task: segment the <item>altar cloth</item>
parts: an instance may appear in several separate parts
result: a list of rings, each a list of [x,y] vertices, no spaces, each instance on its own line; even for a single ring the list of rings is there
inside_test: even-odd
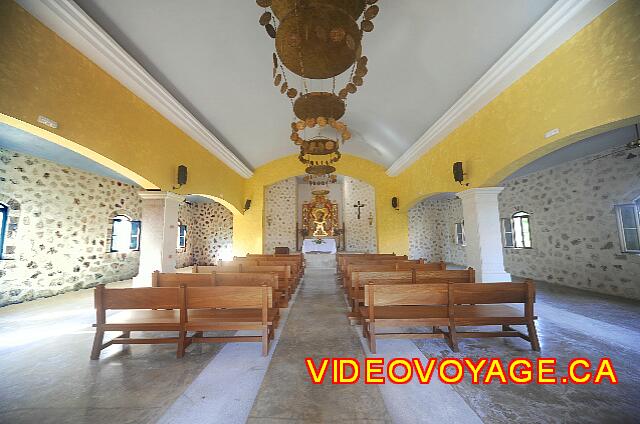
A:
[[[305,253],[315,252],[326,253],[331,253],[335,254],[337,252],[336,243],[335,239],[331,238],[321,238],[321,243],[317,243],[317,239],[306,239],[303,241],[302,252]]]

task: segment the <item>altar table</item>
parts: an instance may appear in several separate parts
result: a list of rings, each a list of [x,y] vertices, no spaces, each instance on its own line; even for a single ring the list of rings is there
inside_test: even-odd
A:
[[[307,239],[303,240],[302,252],[305,253],[316,252],[327,253],[331,253],[335,254],[337,252],[336,243],[335,239],[331,238],[321,238],[322,243],[317,243],[317,239]]]

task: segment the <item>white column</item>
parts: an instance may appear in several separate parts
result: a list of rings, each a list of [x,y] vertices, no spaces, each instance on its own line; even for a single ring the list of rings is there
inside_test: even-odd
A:
[[[498,203],[498,195],[505,188],[501,187],[490,187],[467,190],[456,194],[462,201],[465,234],[466,238],[466,252],[468,265],[476,270],[476,282],[506,282],[511,281],[511,275],[505,271],[504,266]]]
[[[176,263],[178,208],[179,204],[184,201],[184,197],[170,192],[159,192],[149,191],[138,193],[142,199],[142,212],[140,246],[140,260],[138,276],[134,278],[133,287],[151,286],[151,273],[157,270],[161,272],[174,272]]]

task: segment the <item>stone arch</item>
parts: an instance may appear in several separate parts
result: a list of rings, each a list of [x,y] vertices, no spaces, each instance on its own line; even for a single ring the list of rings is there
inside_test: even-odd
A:
[[[636,116],[631,118],[621,120],[594,127],[580,132],[575,133],[551,142],[531,151],[520,152],[514,151],[514,153],[520,153],[520,155],[508,164],[497,170],[489,177],[485,180],[482,186],[493,186],[498,184],[507,177],[521,168],[538,159],[557,150],[575,143],[597,135],[635,124],[640,122],[640,116]]]

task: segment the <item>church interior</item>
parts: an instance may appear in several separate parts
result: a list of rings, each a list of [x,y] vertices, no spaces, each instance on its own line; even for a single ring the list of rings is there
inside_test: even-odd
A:
[[[640,0],[183,0],[0,0],[0,423],[635,423],[640,415]]]

